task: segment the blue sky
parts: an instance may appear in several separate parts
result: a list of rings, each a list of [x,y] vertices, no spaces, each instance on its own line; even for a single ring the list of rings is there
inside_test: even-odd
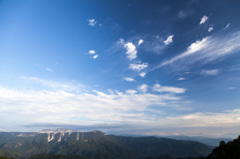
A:
[[[85,1],[69,0],[16,1],[0,0],[0,122],[0,131],[38,131],[42,129],[64,127],[86,131],[94,129],[98,129],[108,133],[119,134],[160,135],[181,135],[219,137],[236,137],[240,130],[240,110],[239,106],[240,92],[239,86],[240,82],[240,27],[239,10],[240,2],[236,0],[209,0],[179,1],[175,0],[165,1],[149,0]]]

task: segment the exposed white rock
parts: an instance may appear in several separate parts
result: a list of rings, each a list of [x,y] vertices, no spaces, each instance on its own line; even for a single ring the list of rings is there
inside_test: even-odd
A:
[[[50,129],[46,129],[39,132],[40,133],[44,133],[48,134],[47,140],[49,141],[47,142],[50,142],[55,139],[55,135],[58,134],[59,134],[58,142],[61,142],[63,137],[64,137],[64,135],[68,134],[68,137],[63,141],[66,141],[73,132],[76,132],[77,134],[77,140],[79,140],[79,131],[74,131],[70,129],[64,129],[60,128],[55,131]]]
[[[55,134],[52,134],[48,133],[48,142],[52,141],[55,137]]]

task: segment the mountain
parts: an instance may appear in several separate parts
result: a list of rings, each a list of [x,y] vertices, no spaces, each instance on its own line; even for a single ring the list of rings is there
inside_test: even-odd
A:
[[[201,143],[192,141],[184,141],[171,139],[151,137],[126,137],[120,136],[108,135],[100,131],[83,132],[75,131],[67,129],[57,129],[56,131],[50,130],[44,130],[40,132],[0,132],[0,151],[4,152],[5,156],[9,157],[13,157],[17,159],[25,159],[37,154],[71,155],[76,155],[85,157],[91,159],[135,159],[148,157],[153,156],[170,155],[174,157],[199,156],[205,156],[211,152],[211,147]]]
[[[204,144],[198,142],[192,141],[186,141],[170,139],[166,138],[146,137],[131,137],[111,136],[115,139],[124,143],[131,148],[137,153],[144,157],[153,156],[170,155],[173,157],[183,157],[194,156],[192,157],[204,156],[208,155],[211,151],[210,147]]]
[[[186,136],[166,136],[164,137],[178,140],[191,141],[195,141],[203,143],[207,145],[210,145],[215,147],[218,146],[220,141],[224,141],[227,142],[232,140],[234,139],[228,138],[211,138],[199,136],[194,137]]]
[[[47,154],[39,154],[35,155],[29,158],[30,159],[88,159],[86,158],[81,156],[73,155],[61,155]]]

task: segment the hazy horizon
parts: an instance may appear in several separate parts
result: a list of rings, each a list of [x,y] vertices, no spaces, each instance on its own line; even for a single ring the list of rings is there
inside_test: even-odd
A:
[[[193,0],[180,1],[176,0],[166,0],[162,1],[150,0],[83,1],[73,0],[51,0],[32,1],[26,0],[18,1],[1,0],[0,5],[0,126],[0,131],[39,131],[46,129],[67,128],[77,130],[99,130],[107,133],[118,134],[147,135],[175,135],[236,138],[240,131],[240,62],[240,27],[239,11],[240,1],[236,0]]]

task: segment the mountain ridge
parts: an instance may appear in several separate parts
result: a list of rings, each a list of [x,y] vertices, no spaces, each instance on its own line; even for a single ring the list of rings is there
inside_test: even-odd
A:
[[[200,156],[198,155],[204,156],[208,155],[211,151],[212,148],[207,145],[198,142],[190,141],[184,141],[165,138],[149,137],[129,137],[109,135],[97,130],[86,132],[76,131],[68,129],[62,129],[52,130],[48,129],[37,132],[0,132],[0,150],[10,152],[21,155],[21,157],[17,156],[16,159],[23,159],[28,158],[34,155],[43,153],[47,154],[64,155],[77,155],[85,157],[91,159],[137,159],[141,159],[150,156],[168,155],[171,154],[175,157]],[[184,151],[184,153],[180,153],[184,147],[190,150],[188,151]]]

